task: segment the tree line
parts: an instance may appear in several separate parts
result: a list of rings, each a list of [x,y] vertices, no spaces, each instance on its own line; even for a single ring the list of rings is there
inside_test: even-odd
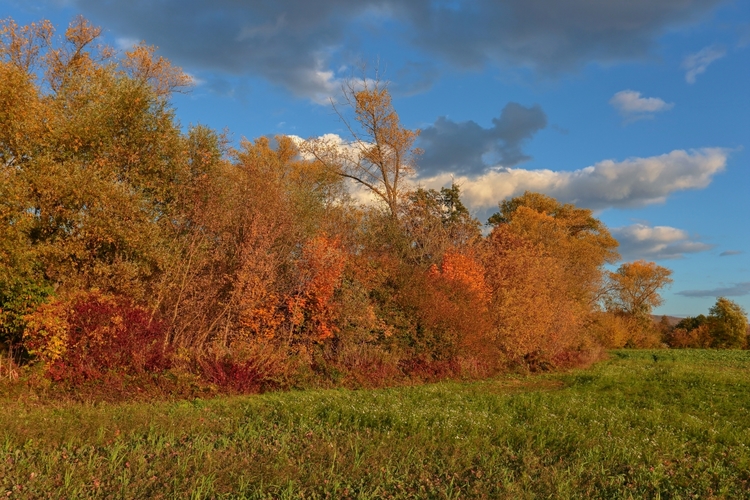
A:
[[[371,384],[400,377],[434,377],[462,373],[487,374],[514,367],[541,369],[573,365],[608,347],[654,346],[664,341],[648,315],[660,302],[659,290],[670,283],[670,270],[648,262],[625,263],[614,273],[604,267],[618,262],[617,242],[591,211],[532,192],[500,203],[486,230],[462,203],[459,185],[434,190],[415,187],[408,181],[418,164],[417,131],[402,127],[387,88],[378,81],[354,82],[344,89],[345,100],[338,112],[353,135],[348,145],[317,138],[302,142],[286,136],[263,137],[231,146],[226,136],[201,125],[182,129],[170,104],[171,94],[189,88],[191,78],[143,44],[119,54],[101,43],[101,29],[78,17],[59,38],[48,21],[21,27],[6,19],[0,29],[0,346],[18,362],[37,364],[54,380],[87,381],[114,372],[127,375],[179,370],[240,391],[287,385],[302,376]],[[370,192],[376,201],[363,204],[352,198],[352,183]]]

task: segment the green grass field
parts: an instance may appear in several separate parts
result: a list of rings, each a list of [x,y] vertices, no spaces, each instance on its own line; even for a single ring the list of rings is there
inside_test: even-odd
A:
[[[592,498],[750,498],[750,351],[670,351],[614,351],[607,360],[587,370],[530,377],[517,376],[470,383],[449,382],[423,386],[366,391],[335,390],[295,392],[180,402],[85,405],[0,401],[0,498]]]

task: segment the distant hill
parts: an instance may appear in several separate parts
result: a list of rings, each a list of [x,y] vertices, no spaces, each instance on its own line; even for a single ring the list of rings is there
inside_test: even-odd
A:
[[[683,319],[685,319],[683,317],[667,316],[666,317],[669,322],[669,325],[673,327]],[[655,323],[659,323],[664,315],[651,315],[652,319]]]

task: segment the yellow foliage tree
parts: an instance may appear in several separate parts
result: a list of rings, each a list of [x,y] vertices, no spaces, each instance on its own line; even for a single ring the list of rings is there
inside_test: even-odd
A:
[[[398,115],[393,107],[389,90],[377,79],[371,81],[365,78],[361,81],[350,81],[342,89],[346,104],[354,113],[354,122],[348,119],[333,103],[334,107],[350,133],[350,140],[343,143],[326,136],[306,141],[302,146],[303,151],[311,155],[333,172],[364,187],[386,204],[391,217],[399,218],[399,206],[406,191],[405,182],[414,171],[419,150],[413,147],[420,131],[409,130],[401,125]]]

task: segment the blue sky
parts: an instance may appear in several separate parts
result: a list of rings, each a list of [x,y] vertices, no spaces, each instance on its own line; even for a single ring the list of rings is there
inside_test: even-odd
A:
[[[142,40],[193,76],[197,84],[189,93],[172,99],[182,125],[199,123],[230,132],[233,140],[285,133],[306,138],[330,133],[346,135],[328,102],[362,61],[388,81],[403,125],[423,130],[420,145],[425,151],[415,183],[436,188],[455,179],[461,184],[468,206],[484,221],[502,199],[532,189],[594,210],[620,241],[624,260],[651,259],[673,270],[674,281],[657,313],[680,315],[703,314],[723,294],[750,311],[750,197],[750,3],[745,0],[365,0],[244,0],[127,0],[0,0],[0,16],[13,18],[20,24],[50,18],[61,33],[75,15],[81,14],[105,29],[106,42],[123,50]]]

